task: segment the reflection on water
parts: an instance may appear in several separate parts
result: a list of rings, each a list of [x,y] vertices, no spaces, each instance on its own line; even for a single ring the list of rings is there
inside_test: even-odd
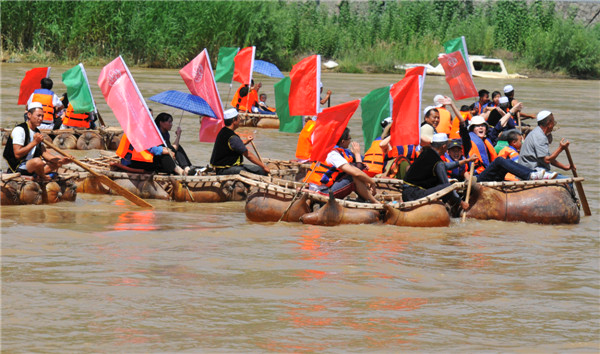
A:
[[[554,112],[561,127],[555,140],[568,136],[578,172],[586,178],[584,185],[594,217],[582,218],[580,225],[546,226],[533,224],[470,220],[439,229],[405,228],[382,225],[348,225],[331,228],[287,223],[254,224],[245,220],[244,203],[201,204],[154,201],[155,210],[141,210],[119,196],[79,194],[76,202],[37,206],[2,206],[2,350],[9,352],[259,352],[264,351],[287,352],[474,352],[491,350],[561,352],[568,351],[597,352],[599,345],[599,249],[600,178],[599,161],[599,82],[566,80],[475,80],[477,88],[496,89],[512,83],[528,114],[545,108]],[[324,85],[333,90],[332,105],[345,102],[397,81],[401,75],[359,75],[323,73]],[[8,126],[20,119],[22,107],[15,106],[19,81],[30,66],[2,63],[1,126]],[[294,154],[297,135],[270,130],[249,129],[263,157],[288,159]],[[169,89],[187,91],[176,70],[133,69],[133,74],[145,98]],[[195,165],[207,164],[213,145],[198,142],[198,118],[184,113],[182,143]],[[428,106],[436,93],[449,93],[444,78],[427,77],[422,105]],[[104,118],[110,126],[118,124],[96,86],[92,88]],[[356,141],[361,141],[360,111],[348,124]],[[179,116],[182,112],[152,103],[155,112],[165,111]],[[272,79],[261,78],[265,92],[272,97]],[[100,68],[87,68],[91,82],[96,82]],[[78,157],[97,156],[97,151],[75,153]],[[229,89],[227,84],[218,84],[222,95]],[[64,92],[60,80],[55,80],[57,91]],[[52,73],[60,73],[67,69],[58,67]]]

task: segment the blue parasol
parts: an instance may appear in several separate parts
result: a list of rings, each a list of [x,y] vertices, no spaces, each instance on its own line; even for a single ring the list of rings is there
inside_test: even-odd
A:
[[[284,78],[284,76],[281,72],[277,67],[277,66],[271,63],[265,61],[259,60],[255,60],[254,63],[254,71],[267,76],[271,77],[280,78]]]
[[[216,118],[216,116],[210,105],[205,100],[198,96],[174,90],[168,90],[148,98],[155,102],[163,104],[202,116],[206,116]]]

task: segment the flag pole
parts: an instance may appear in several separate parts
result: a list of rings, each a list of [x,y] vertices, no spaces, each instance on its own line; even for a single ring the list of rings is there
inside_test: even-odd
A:
[[[308,182],[309,179],[315,170],[320,166],[320,162],[317,162],[315,166],[311,170],[310,172],[305,179],[305,180],[294,196],[290,203],[278,221],[279,222],[283,219],[303,189]]]

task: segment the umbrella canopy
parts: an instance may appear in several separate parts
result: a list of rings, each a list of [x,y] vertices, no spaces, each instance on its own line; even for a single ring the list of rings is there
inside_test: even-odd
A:
[[[284,78],[284,76],[281,72],[277,67],[277,66],[271,63],[265,61],[259,60],[255,60],[254,63],[254,71],[267,76],[277,78]]]
[[[198,96],[174,90],[168,90],[148,98],[155,102],[163,104],[202,116],[206,116],[216,118],[216,116],[210,105],[205,100]]]

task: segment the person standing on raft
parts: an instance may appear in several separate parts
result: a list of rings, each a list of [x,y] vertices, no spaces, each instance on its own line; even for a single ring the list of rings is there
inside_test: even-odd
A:
[[[56,113],[62,110],[64,106],[59,97],[52,91],[53,81],[49,78],[43,78],[40,83],[42,88],[34,90],[27,102],[28,107],[33,102],[38,102],[42,104],[43,114],[43,120],[38,129],[58,129],[62,123],[62,119],[56,119]]]
[[[61,166],[72,161],[72,159],[67,157],[59,157],[49,153],[42,144],[44,138],[38,128],[42,123],[44,115],[44,109],[42,104],[34,101],[28,104],[27,121],[18,125],[13,129],[4,149],[3,156],[7,161],[9,170],[14,173],[20,173],[23,175],[34,175],[43,180],[50,180],[51,178],[48,174],[57,170]]]
[[[243,143],[242,139],[234,132],[239,126],[238,111],[234,108],[225,111],[224,127],[219,132],[215,141],[210,161],[211,166],[215,169],[217,175],[227,175],[238,174],[242,171],[246,171],[260,175],[268,175],[270,172],[269,168],[251,152],[244,146],[252,141],[254,137],[249,137],[247,141]],[[243,164],[243,156],[256,165]]]
[[[363,199],[371,203],[380,203],[374,197],[376,184],[374,180],[359,168],[362,163],[359,144],[355,142],[351,143],[350,130],[346,127],[336,146],[328,154],[325,162],[321,162],[319,167],[314,161],[310,169],[315,171],[305,177],[305,182],[309,182],[309,189],[324,194],[328,193],[330,189],[336,198],[341,199],[347,196],[354,191]]]

